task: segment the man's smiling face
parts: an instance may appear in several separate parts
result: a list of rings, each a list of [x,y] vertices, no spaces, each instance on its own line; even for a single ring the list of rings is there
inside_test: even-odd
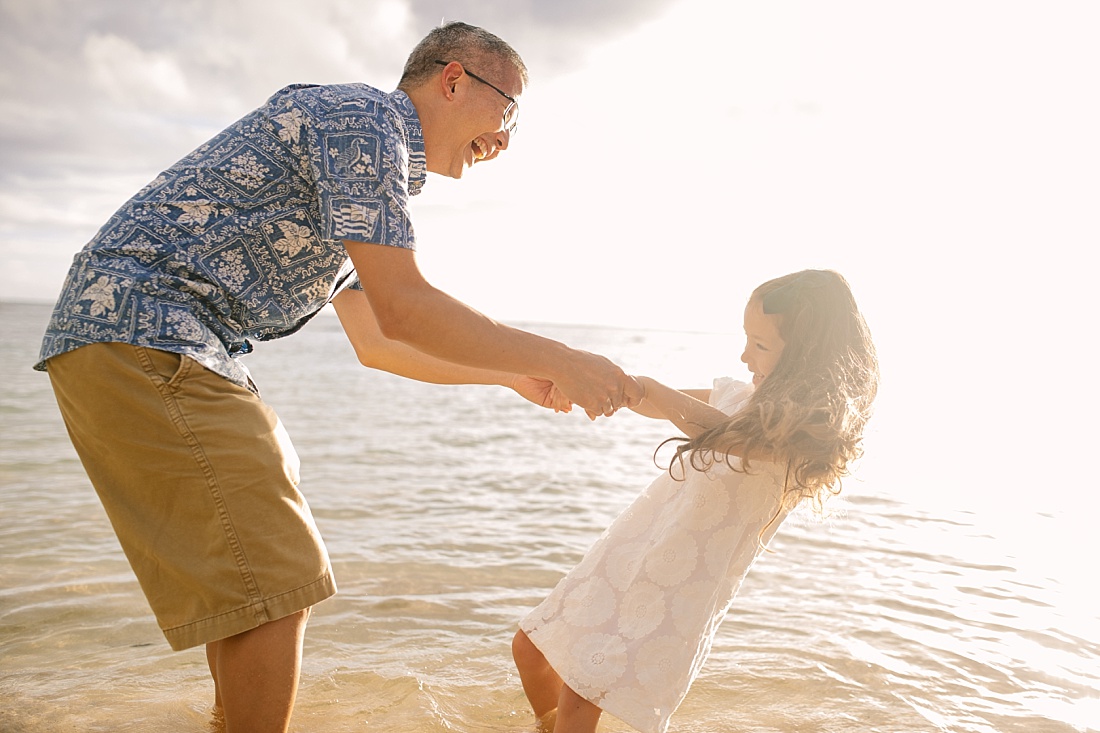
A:
[[[444,68],[444,73],[455,77],[451,85],[454,89],[453,112],[443,133],[446,141],[440,146],[445,158],[436,166],[429,160],[429,170],[453,178],[461,178],[466,169],[479,162],[491,160],[508,148],[511,137],[510,127],[518,114],[518,104],[514,103],[522,92],[522,80],[515,70],[500,75],[505,78],[482,81],[480,74],[476,77],[467,72],[457,63]]]

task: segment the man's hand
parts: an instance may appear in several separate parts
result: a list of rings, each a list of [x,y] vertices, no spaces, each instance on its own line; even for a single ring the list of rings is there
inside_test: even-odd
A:
[[[537,405],[559,412],[570,412],[573,405],[557,387],[552,381],[537,377],[517,375],[512,381],[511,388],[524,398]]]
[[[598,417],[602,415],[608,417],[614,414],[618,409],[635,407],[645,400],[646,393],[644,384],[636,377],[627,375],[627,381],[623,391],[622,401],[617,406],[613,406],[610,412],[606,411],[602,412],[595,412],[591,410],[586,410],[589,419],[594,421]]]
[[[626,374],[616,365],[604,357],[581,351],[574,351],[574,371],[566,372],[557,379],[556,383],[572,402],[584,408],[591,420],[599,416],[610,416],[623,407],[631,407],[640,403],[644,396],[644,389],[635,379]]]

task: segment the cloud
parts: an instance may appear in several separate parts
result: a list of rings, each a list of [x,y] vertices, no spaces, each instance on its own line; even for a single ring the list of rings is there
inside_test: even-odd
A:
[[[0,256],[25,272],[57,269],[123,199],[187,152],[287,84],[361,81],[383,88],[394,88],[408,52],[440,20],[461,20],[485,27],[512,43],[526,59],[535,85],[578,67],[592,47],[651,18],[673,0],[554,1],[328,0],[193,0],[165,3],[136,0],[0,0],[0,47],[6,59],[0,78]],[[18,282],[1,288],[7,295],[25,296]],[[26,264],[33,251],[34,268]]]
[[[456,270],[486,242],[462,240],[477,234],[489,211],[503,234],[492,239],[503,255],[518,256],[510,247],[553,252],[557,263],[583,260],[604,279],[623,277],[622,248],[659,253],[673,242],[679,254],[707,253],[711,274],[744,254],[751,279],[802,263],[807,246],[877,277],[904,241],[916,255],[908,265],[939,273],[941,260],[979,257],[956,240],[980,241],[1061,227],[1056,241],[1081,242],[1095,229],[1076,225],[1096,194],[1095,178],[1065,175],[1095,169],[1097,104],[1088,92],[1097,54],[1083,3],[1055,2],[1039,10],[990,2],[958,3],[934,0],[916,9],[855,0],[831,4],[792,1],[715,3],[702,0],[501,0],[315,0],[179,0],[168,4],[135,0],[0,0],[0,252],[0,295],[51,297],[70,257],[124,199],[188,151],[287,83],[363,81],[385,88],[394,86],[410,47],[440,20],[460,19],[486,27],[513,43],[529,64],[532,82],[514,152],[456,184],[433,178],[416,215],[425,245],[453,250]],[[8,274],[50,272],[50,283],[25,289]],[[643,259],[628,276],[652,277]],[[579,313],[583,292],[569,294]],[[622,297],[623,312],[638,304]],[[1027,215],[1028,226],[1007,224]]]
[[[592,45],[628,32],[670,4],[672,0],[617,0],[595,3],[566,0],[560,2],[460,0],[456,2],[385,0],[367,3],[356,0],[252,0],[151,3],[140,0],[118,0],[90,3],[67,0],[6,1],[0,7],[0,39],[7,61],[2,83],[6,108],[22,108],[25,114],[41,106],[78,111],[101,104],[106,90],[112,103],[136,107],[174,101],[200,113],[223,113],[244,103],[250,108],[287,83],[363,81],[380,86],[394,86],[408,51],[431,28],[443,20],[462,20],[486,27],[512,43],[530,63],[552,74],[576,68]],[[5,129],[16,125],[20,119],[4,120]]]
[[[392,89],[410,48],[441,19],[460,19],[487,27],[513,43],[534,67],[547,76],[575,68],[592,44],[628,31],[671,0],[622,0],[600,3],[566,2],[453,2],[385,0],[367,3],[350,0],[252,0],[155,3],[132,0],[90,3],[55,0],[9,1],[0,6],[0,38],[8,69],[0,79],[4,153],[39,147],[43,135],[81,147],[108,128],[127,128],[126,118],[152,114],[165,118],[165,125],[197,123],[215,128],[259,104],[270,94],[288,83],[362,81]]]
[[[102,91],[112,103],[148,105],[186,101],[190,96],[186,79],[176,59],[164,53],[140,48],[131,40],[112,34],[93,34],[86,39],[82,49],[89,79],[95,90]]]
[[[582,64],[591,48],[628,33],[674,4],[671,0],[553,0],[497,0],[493,3],[482,0],[427,0],[413,3],[412,14],[417,28],[424,31],[444,20],[459,20],[481,26],[501,36],[515,47],[532,71],[536,84],[540,71],[548,75],[571,72]]]

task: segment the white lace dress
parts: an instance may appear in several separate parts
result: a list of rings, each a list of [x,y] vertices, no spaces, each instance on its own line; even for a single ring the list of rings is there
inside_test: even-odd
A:
[[[752,474],[738,473],[722,463],[702,473],[685,465],[686,479],[678,482],[665,471],[607,529],[577,566],[560,581],[547,598],[519,623],[561,677],[577,693],[643,733],[663,733],[707,657],[715,633],[751,565],[787,514],[779,509],[784,473],[775,463],[752,463]],[[752,393],[752,385],[726,378],[716,379],[709,403],[732,415]]]

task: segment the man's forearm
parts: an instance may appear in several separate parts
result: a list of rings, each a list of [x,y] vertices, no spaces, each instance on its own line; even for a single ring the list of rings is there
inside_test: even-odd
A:
[[[344,241],[381,332],[388,339],[401,342],[429,356],[473,368],[545,378],[553,382],[569,400],[596,414],[610,414],[617,408],[637,403],[641,390],[615,365],[603,357],[572,349],[559,342],[501,324],[432,286],[423,280],[411,251],[367,243]]]
[[[389,372],[403,377],[436,384],[486,384],[511,386],[516,375],[502,371],[481,369],[445,360],[423,352],[405,343],[388,338],[382,334],[364,293],[360,291],[346,290],[336,297],[333,303],[340,321],[359,360],[364,366]]]

